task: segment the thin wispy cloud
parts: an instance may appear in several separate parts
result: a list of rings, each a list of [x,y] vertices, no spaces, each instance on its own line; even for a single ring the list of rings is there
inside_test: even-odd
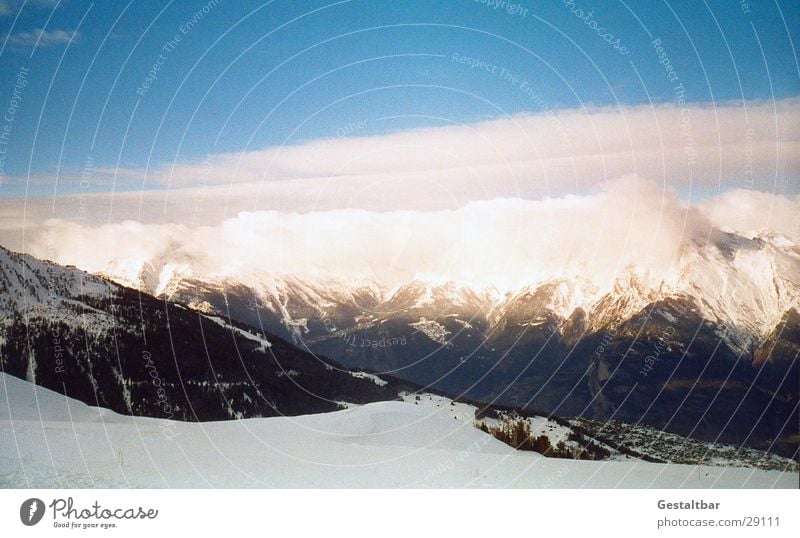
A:
[[[24,31],[12,34],[7,38],[10,44],[22,47],[31,47],[35,46],[42,47],[47,47],[67,44],[80,37],[78,31],[52,30],[47,30],[38,28],[30,31]]]
[[[176,163],[145,171],[140,169],[96,170],[98,179],[104,174],[135,187],[180,189],[224,187],[233,202],[240,195],[250,203],[263,197],[268,209],[303,211],[314,209],[359,208],[375,210],[458,208],[471,201],[504,197],[533,198],[570,192],[580,194],[607,180],[633,173],[678,189],[711,192],[739,188],[772,191],[778,178],[790,183],[800,178],[800,99],[712,104],[605,107],[523,115],[472,124],[408,130],[385,135],[315,140],[299,144],[214,155],[204,161]]]

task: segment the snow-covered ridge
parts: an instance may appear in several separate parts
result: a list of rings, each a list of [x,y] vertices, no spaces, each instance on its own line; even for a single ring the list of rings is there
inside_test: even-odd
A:
[[[79,328],[89,335],[105,334],[114,326],[114,318],[107,313],[93,309],[80,299],[90,299],[99,300],[111,297],[115,291],[115,285],[101,278],[70,267],[64,267],[37,259],[27,255],[14,253],[0,246],[0,321],[0,330],[11,321],[10,316],[18,315],[26,319],[41,318]]]
[[[447,338],[450,333],[444,326],[434,320],[429,320],[423,317],[416,322],[408,324],[416,330],[422,333],[435,342],[442,345],[447,344]]]
[[[368,379],[377,385],[381,387],[387,385],[388,382],[382,379],[376,375],[361,371],[354,371],[350,373],[353,377],[363,379]]]
[[[236,327],[217,316],[207,315],[207,318],[220,326],[229,330],[233,333],[242,336],[247,339],[261,344],[258,349],[263,352],[266,352],[267,348],[271,347],[272,345],[265,337]]]
[[[98,298],[108,297],[110,287],[107,281],[71,268],[48,263],[27,255],[14,253],[0,246],[0,301],[6,309],[35,307],[50,308],[57,306],[68,298],[83,296]]]

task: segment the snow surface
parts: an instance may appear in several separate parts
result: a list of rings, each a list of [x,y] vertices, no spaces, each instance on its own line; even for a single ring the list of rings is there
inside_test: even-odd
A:
[[[443,345],[447,345],[447,336],[450,334],[444,326],[433,320],[428,320],[424,317],[421,317],[418,322],[408,324],[435,342]]]
[[[797,474],[736,468],[665,465],[637,462],[595,462],[544,458],[534,453],[516,451],[451,414],[468,416],[466,408],[428,399],[429,404],[398,401],[369,404],[327,414],[202,423],[184,423],[159,419],[127,417],[82,403],[18,379],[0,373],[0,487],[484,487],[584,487],[793,488],[797,485]]]
[[[350,372],[353,377],[363,379],[369,379],[374,383],[379,386],[385,386],[388,382],[375,375],[364,372]]]
[[[259,351],[264,352],[272,345],[266,338],[260,335],[235,327],[221,318],[216,316],[207,315],[206,317],[210,320],[228,330],[245,338],[260,344]]]
[[[477,427],[482,424],[490,428],[499,428],[505,419],[510,418],[505,412],[499,411],[500,419],[485,417],[478,420],[474,417],[477,409],[474,405],[458,402],[443,396],[427,393],[418,394],[412,393],[400,393],[404,401],[425,407],[431,412],[442,414],[446,416]],[[542,416],[533,416],[524,418],[529,423],[531,435],[535,437],[545,435],[553,446],[560,442],[564,442],[568,447],[577,448],[579,443],[567,439],[572,430]],[[595,443],[604,447],[611,453],[608,460],[630,460],[629,456],[622,455],[616,450],[594,439]]]

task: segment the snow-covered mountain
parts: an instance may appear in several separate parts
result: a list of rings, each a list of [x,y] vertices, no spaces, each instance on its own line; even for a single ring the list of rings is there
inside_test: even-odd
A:
[[[223,295],[249,298],[250,307],[278,320],[288,335],[312,338],[328,332],[350,329],[369,318],[380,320],[413,313],[430,320],[449,315],[468,323],[475,318],[485,321],[489,331],[509,313],[527,309],[527,319],[519,322],[533,324],[549,315],[561,323],[578,313],[586,315],[591,331],[624,322],[656,302],[669,299],[684,300],[695,308],[701,318],[715,324],[726,342],[741,350],[748,350],[768,336],[789,310],[800,309],[800,248],[781,236],[763,234],[750,238],[730,232],[715,231],[712,237],[694,240],[683,245],[669,268],[627,265],[611,280],[599,281],[588,266],[583,273],[572,270],[502,293],[492,286],[478,288],[454,281],[418,278],[392,288],[382,285],[380,278],[345,281],[325,277],[259,273],[240,275],[193,275],[191,260],[118,260],[109,265],[102,274],[116,281],[154,295],[184,300],[201,308],[213,308],[222,312]],[[264,319],[268,325],[276,320]],[[244,313],[232,312],[239,318]]]
[[[13,253],[0,246],[0,310],[4,313],[0,319],[0,332],[19,319],[44,318],[66,325],[73,329],[80,328],[95,334],[100,334],[109,330],[113,325],[112,317],[108,313],[92,309],[76,314],[76,308],[83,304],[83,299],[92,300],[101,300],[108,297],[117,286],[97,277],[72,268],[44,263],[32,257]]]

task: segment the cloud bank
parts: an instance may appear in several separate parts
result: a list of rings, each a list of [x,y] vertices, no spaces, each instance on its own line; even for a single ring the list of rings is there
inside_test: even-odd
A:
[[[195,276],[222,276],[240,280],[273,274],[291,274],[317,279],[370,280],[390,288],[416,278],[432,281],[449,281],[508,290],[556,277],[574,278],[589,275],[598,286],[607,286],[632,263],[657,279],[674,272],[679,255],[686,246],[715,240],[718,229],[739,227],[750,234],[779,233],[788,241],[800,245],[800,197],[790,198],[743,190],[728,193],[698,206],[686,205],[658,183],[632,176],[606,182],[597,193],[580,196],[571,195],[537,200],[501,199],[473,202],[455,210],[374,212],[348,209],[299,213],[269,211],[243,212],[214,226],[190,226],[183,224],[148,224],[132,221],[95,226],[49,219],[31,247],[33,254],[87,270],[134,278],[146,262]]]
[[[800,99],[777,101],[678,106],[674,104],[569,110],[518,116],[473,124],[408,130],[386,135],[315,140],[306,143],[216,156],[201,163],[181,163],[138,176],[142,181],[174,186],[252,183],[263,186],[278,181],[283,189],[303,191],[303,180],[314,179],[325,185],[324,194],[346,199],[372,189],[399,196],[422,187],[438,196],[460,199],[462,189],[471,194],[484,191],[484,199],[530,192],[552,194],[566,191],[579,192],[601,182],[631,173],[663,181],[673,187],[700,186],[710,188],[746,187],[772,191],[777,176],[796,175],[800,166]]]

